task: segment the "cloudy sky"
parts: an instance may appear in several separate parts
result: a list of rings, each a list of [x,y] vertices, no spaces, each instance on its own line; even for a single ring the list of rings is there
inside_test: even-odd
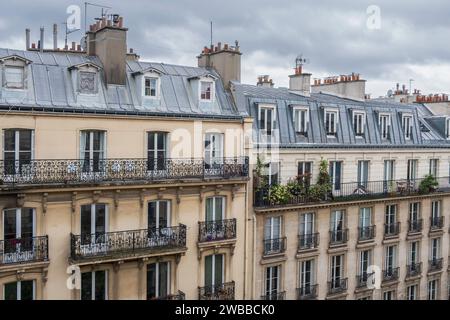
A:
[[[304,69],[317,77],[358,72],[367,80],[366,91],[374,96],[383,95],[398,82],[409,87],[409,79],[415,79],[411,87],[420,89],[425,93],[450,92],[450,24],[448,17],[450,10],[450,2],[443,0],[412,1],[348,0],[303,1],[297,0],[129,0],[91,0],[96,3],[112,7],[107,13],[119,13],[124,16],[125,25],[129,28],[128,46],[134,48],[143,60],[179,64],[196,65],[195,57],[210,40],[210,21],[213,20],[213,41],[232,44],[238,39],[242,50],[242,82],[254,84],[259,74],[269,74],[277,86],[287,86],[296,56],[301,53],[310,60]],[[62,31],[62,22],[67,19],[66,8],[71,5],[78,5],[81,9],[81,28],[84,29],[84,2],[76,0],[15,0],[2,7],[0,15],[0,47],[25,49],[25,27],[31,28],[32,41],[38,42],[40,25],[46,28],[46,46],[51,46],[52,23],[59,23]],[[89,7],[88,23],[101,14],[99,8]],[[80,41],[83,30],[69,35],[69,41]],[[59,43],[63,44],[63,32],[60,32]],[[379,8],[373,11],[372,4]]]

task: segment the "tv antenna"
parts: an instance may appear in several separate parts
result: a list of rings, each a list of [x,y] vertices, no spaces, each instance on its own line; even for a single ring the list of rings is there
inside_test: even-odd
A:
[[[303,55],[304,54],[299,54],[296,58],[295,60],[296,68],[301,67],[305,64],[308,64],[309,63],[309,59],[308,58],[304,58]]]
[[[69,31],[68,26],[68,25],[67,21],[62,23],[65,27],[65,49],[68,45],[68,35],[75,32],[81,30],[79,29],[70,29]]]
[[[112,9],[112,7],[102,5],[94,3],[86,2],[84,2],[85,12],[84,17],[85,31],[86,34],[87,30],[87,16],[88,6],[97,7],[97,8],[101,8],[101,18],[96,18],[96,20],[100,20],[102,18],[106,16],[109,9]]]

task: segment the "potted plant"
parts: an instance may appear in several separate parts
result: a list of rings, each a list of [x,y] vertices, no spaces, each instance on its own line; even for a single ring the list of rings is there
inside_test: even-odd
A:
[[[289,188],[285,185],[274,185],[270,187],[269,192],[267,196],[267,200],[272,204],[277,205],[283,204],[287,204],[292,197],[292,195],[289,191]]]
[[[433,175],[429,174],[430,175],[426,175],[422,180],[419,185],[419,193],[423,194],[433,192],[437,189],[438,185],[438,183],[436,179]]]

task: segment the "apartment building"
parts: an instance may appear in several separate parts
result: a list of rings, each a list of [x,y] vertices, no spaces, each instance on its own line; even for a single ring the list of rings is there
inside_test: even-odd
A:
[[[232,82],[232,91],[240,108],[254,118],[253,126],[255,130],[253,156],[257,165],[253,167],[254,215],[256,220],[253,265],[253,298],[258,299],[449,299],[449,279],[448,272],[450,202],[449,116],[437,116],[423,104],[407,104],[367,100],[364,92],[365,82],[358,74],[344,75],[315,81],[309,88],[311,74],[304,73],[298,64],[287,88],[274,88],[271,80],[266,76],[260,78],[256,86]],[[430,173],[436,179],[432,188],[421,182]]]
[[[249,162],[244,153],[243,133],[252,121],[237,111],[218,73],[211,68],[180,66],[140,61],[135,53],[127,52],[126,33],[122,17],[115,16],[110,19],[105,18],[90,26],[85,47],[72,45],[72,49],[47,49],[30,43],[27,31],[27,51],[0,49],[0,125],[2,132],[0,170],[0,299],[245,299],[247,251],[245,245],[247,234]],[[239,48],[231,47],[215,57],[240,59]],[[241,74],[231,74],[232,79],[238,80]]]

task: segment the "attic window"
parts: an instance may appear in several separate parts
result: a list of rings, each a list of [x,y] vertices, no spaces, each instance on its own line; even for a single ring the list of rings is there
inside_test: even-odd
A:
[[[353,114],[353,125],[356,136],[362,136],[364,135],[365,119],[365,113],[361,111],[354,111]]]
[[[17,89],[23,89],[24,87],[24,68],[22,67],[18,67],[6,66],[5,69],[5,80],[4,85],[6,88]]]
[[[158,91],[158,78],[154,77],[145,77],[145,93],[144,91],[145,96],[150,97],[157,97]]]
[[[200,99],[210,101],[212,98],[212,87],[213,83],[209,81],[201,81],[200,84]]]
[[[80,71],[79,74],[79,92],[83,94],[96,94],[97,92],[97,78],[96,80],[97,74],[94,72]]]
[[[308,108],[304,107],[294,107],[293,112],[293,116],[295,132],[301,134],[306,135],[309,119]]]
[[[338,115],[338,111],[336,110],[327,110],[326,108],[325,113],[325,129],[327,136],[335,136],[337,132]]]
[[[445,131],[446,135],[446,139],[450,139],[450,118],[447,118],[446,121],[446,129]]]
[[[412,135],[412,131],[413,121],[412,115],[403,115],[402,120],[402,127],[404,134],[406,140],[410,140]]]

